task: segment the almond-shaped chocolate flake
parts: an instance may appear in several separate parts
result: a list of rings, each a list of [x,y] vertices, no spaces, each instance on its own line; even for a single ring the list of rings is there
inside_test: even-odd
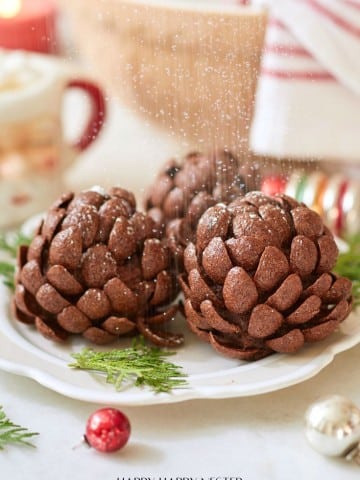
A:
[[[300,349],[304,344],[305,340],[304,335],[300,329],[294,329],[279,337],[268,340],[265,341],[266,345],[274,351],[280,353],[294,353]]]
[[[259,263],[254,276],[254,280],[257,287],[261,290],[266,291],[270,291],[282,282],[289,272],[289,264],[286,255],[276,247],[272,246],[266,246],[259,261]]]
[[[210,300],[204,300],[200,305],[200,309],[207,322],[209,326],[208,328],[214,329],[220,331],[224,333],[240,333],[240,328],[239,326],[228,321],[223,318],[216,310]]]
[[[275,226],[274,230],[276,233],[276,245],[281,246],[288,243],[292,235],[292,230],[289,215],[286,211],[277,204],[268,203],[260,206],[259,209],[259,213],[262,219],[268,224]]]
[[[188,273],[193,269],[200,269],[196,253],[196,248],[194,244],[193,243],[189,243],[185,249],[184,252],[184,263],[185,269]]]
[[[70,227],[57,233],[52,240],[49,250],[49,264],[54,265],[59,264],[71,271],[77,269],[82,257],[82,236],[80,230],[76,227]]]
[[[150,195],[150,202],[148,203],[155,205],[160,205],[165,199],[167,195],[173,187],[173,181],[171,177],[165,174],[163,174],[158,178],[157,183],[157,187],[156,189],[152,189]]]
[[[300,297],[303,291],[302,283],[300,277],[296,274],[290,274],[282,283],[272,295],[267,299],[266,303],[270,306],[277,309],[278,311],[282,312],[290,308],[295,304]]]
[[[58,208],[54,209],[51,209],[43,222],[41,229],[41,234],[45,241],[50,241],[53,237],[61,222],[66,215],[66,210],[62,208]]]
[[[191,297],[199,306],[202,301],[207,299],[211,300],[214,304],[219,305],[219,300],[216,295],[199,273],[196,269],[190,271],[188,279],[189,281],[189,285],[191,293]]]
[[[224,282],[223,293],[225,305],[231,312],[241,314],[247,312],[256,305],[258,298],[258,292],[254,282],[244,269],[240,267],[233,267],[227,275]]]
[[[106,218],[110,220],[113,224],[118,217],[122,216],[126,218],[130,216],[132,211],[129,207],[129,203],[122,198],[118,197],[112,197],[107,200],[103,203],[99,209],[99,214],[101,218]]]
[[[152,299],[156,287],[153,281],[142,281],[137,284],[136,289],[134,292],[137,297],[138,303],[137,309],[143,311],[147,309],[147,306]],[[152,321],[153,317],[157,317],[157,313],[156,315],[147,318],[148,323]]]
[[[144,278],[147,279],[155,277],[157,274],[168,267],[170,258],[169,257],[169,250],[162,244],[160,240],[156,239],[149,239],[144,241],[144,246],[143,253],[141,259],[141,266]]]
[[[60,313],[57,318],[59,325],[66,331],[70,333],[78,334],[83,332],[92,325],[90,319],[83,313],[79,309],[72,305],[67,306]]]
[[[136,201],[134,193],[130,191],[119,186],[114,186],[109,189],[109,193],[110,197],[114,196],[120,198],[127,203],[129,207],[128,212],[129,210],[129,215],[132,215],[136,210]]]
[[[62,203],[58,206],[65,207],[67,206],[67,212],[74,211],[78,211],[81,205],[88,205],[96,208],[94,209],[99,209],[103,203],[105,199],[104,200],[104,195],[96,191],[92,190],[87,190],[79,193],[75,196],[71,193],[69,197],[65,196]]]
[[[32,240],[30,245],[27,251],[27,260],[29,261],[34,260],[40,265],[42,261],[42,257],[47,243],[46,238],[41,235],[36,235]]]
[[[309,276],[315,269],[317,264],[318,258],[318,254],[317,249],[313,241],[309,238],[302,235],[298,235],[293,238],[291,245],[290,260],[291,269],[296,273],[303,277]]]
[[[179,310],[178,306],[177,305],[173,305],[173,306],[149,318],[147,322],[150,325],[163,325],[170,321],[176,320],[175,319],[176,315]]]
[[[75,227],[79,228],[83,242],[83,246],[86,248],[90,246],[94,241],[99,227],[99,216],[96,207],[92,205],[84,204],[80,204],[77,209],[71,210],[66,216],[62,222],[62,229],[66,229],[70,227]],[[81,229],[79,227],[81,224]]]
[[[155,329],[153,330],[144,320],[144,318],[139,317],[137,321],[137,327],[140,333],[151,340],[154,344],[158,346],[173,347],[178,347],[182,345],[184,341],[183,335],[174,333],[170,331]]]
[[[117,272],[117,265],[116,261],[109,250],[105,245],[97,244],[88,249],[83,255],[81,267],[81,276],[87,287],[96,287],[100,288],[104,286],[107,281],[116,276]]]
[[[228,227],[230,223],[231,217],[230,213],[225,205],[219,204],[209,208],[202,216],[198,224],[197,231],[197,248],[203,250],[208,244],[212,238],[217,237],[224,239],[226,238]]]
[[[119,337],[110,333],[104,329],[102,328],[93,326],[87,329],[83,332],[83,337],[89,341],[95,344],[100,345],[105,345],[114,342],[115,339]]]
[[[304,329],[303,333],[306,341],[311,342],[321,341],[333,333],[337,329],[339,325],[347,316],[351,310],[351,304],[344,299],[337,304],[335,308],[332,309],[328,315],[323,318],[321,322],[308,328]]]
[[[89,288],[79,299],[76,305],[78,309],[91,319],[94,320],[103,318],[109,315],[111,311],[111,307],[110,302],[107,296],[102,289]]]
[[[29,317],[34,317],[35,312],[39,313],[40,309],[36,302],[35,298],[31,294],[30,292],[26,290],[22,284],[17,284],[15,290],[14,298],[15,298],[17,308],[22,312]]]
[[[187,210],[186,218],[192,227],[196,226],[202,214],[210,207],[217,203],[214,197],[205,191],[201,191],[193,198]]]
[[[52,314],[59,314],[65,307],[69,305],[69,303],[53,286],[48,283],[44,283],[39,289],[36,294],[36,299],[38,303],[43,309]]]
[[[166,302],[167,298],[171,295],[171,291],[174,287],[173,281],[171,275],[165,270],[163,270],[157,274],[156,279],[155,289],[152,297],[150,301],[150,305],[160,305]]]
[[[249,322],[248,329],[248,333],[252,336],[256,338],[263,338],[268,337],[274,334],[280,327],[283,323],[283,316],[281,313],[267,305],[263,304],[258,304],[252,311]]]
[[[21,271],[20,276],[20,280],[27,290],[35,296],[39,289],[46,281],[45,277],[42,273],[40,269],[39,265],[36,260],[31,260],[24,265]]]
[[[118,265],[117,276],[119,278],[131,289],[136,289],[143,279],[141,267],[140,260],[138,256],[132,256],[123,263]]]
[[[133,316],[137,312],[138,306],[138,298],[135,292],[134,292],[122,282],[120,278],[115,277],[107,282],[104,287],[104,291],[111,303],[113,310],[118,313],[124,316]]]
[[[35,322],[35,326],[38,331],[46,338],[52,341],[61,343],[68,339],[68,333],[64,330],[58,325],[53,322],[48,321],[48,323],[39,317],[36,317]]]
[[[72,192],[64,192],[55,200],[51,206],[50,205],[49,211],[54,210],[52,209],[64,208],[68,207],[74,197],[74,193]]]
[[[130,256],[135,253],[137,244],[136,240],[135,231],[133,227],[128,220],[124,217],[118,217],[115,222],[112,230],[110,234],[108,246],[115,259],[119,262],[126,260]]]
[[[307,297],[311,295],[315,295],[321,298],[323,298],[326,293],[330,288],[333,282],[332,275],[329,273],[323,273],[311,284],[305,289],[304,294],[303,292],[304,297]]]
[[[203,252],[202,259],[202,265],[205,271],[210,278],[216,283],[223,283],[225,279],[228,272],[233,266],[224,243],[220,237],[214,237],[209,243]]]
[[[19,246],[16,254],[16,266],[13,277],[13,280],[16,286],[20,281],[20,277],[22,272],[22,269],[27,262],[27,258],[28,246],[24,245],[20,245],[22,246]]]
[[[159,230],[158,230],[154,221],[150,216],[145,214],[141,212],[135,212],[131,218],[130,222],[134,229],[136,238],[138,243],[142,244],[146,239],[154,237],[161,237]]]
[[[303,330],[303,334],[306,342],[315,342],[323,340],[331,334],[336,330],[339,324],[338,320],[330,320],[314,326],[313,326]]]
[[[181,217],[184,215],[186,202],[185,192],[181,189],[177,187],[175,187],[168,193],[167,197],[164,202],[163,207],[164,212],[166,216],[173,217]]]
[[[17,299],[14,297],[11,303],[11,311],[13,316],[22,323],[26,324],[27,325],[33,325],[35,322],[35,318],[37,318],[33,315],[28,315],[22,311],[19,307],[17,303]]]
[[[334,320],[338,321],[338,323],[342,322],[347,316],[350,313],[352,305],[352,302],[348,300],[342,299],[341,301],[334,306],[325,318],[324,320]]]
[[[192,191],[197,191],[206,189],[208,184],[213,183],[212,177],[213,172],[210,167],[211,161],[208,157],[199,153],[194,153],[187,156],[186,161],[181,171],[179,171],[175,177],[174,183],[178,188],[185,189]]]
[[[219,353],[227,357],[228,357],[240,360],[252,361],[260,359],[269,354],[269,351],[265,348],[255,348],[257,347],[249,348],[243,348],[232,346],[229,342],[228,344],[222,343],[220,339],[214,334],[210,332],[209,335],[209,339],[210,343],[215,350]]]
[[[291,210],[291,214],[293,219],[295,230],[298,235],[302,235],[310,239],[314,240],[322,235],[324,230],[324,225],[322,220],[319,214],[303,205],[301,205]]]
[[[234,264],[238,266],[242,267],[247,270],[251,270],[255,269],[258,264],[259,260],[264,248],[264,245],[262,241],[257,239],[256,237],[243,236],[239,238],[231,238],[225,242],[228,251],[231,259]]]
[[[278,236],[275,230],[271,229],[269,224],[265,221],[256,213],[250,211],[240,214],[236,214],[233,221],[233,230],[235,238],[239,238],[245,236],[250,236],[255,237],[264,245],[278,245]]]
[[[77,280],[64,266],[60,265],[52,265],[47,272],[46,276],[51,285],[57,289],[60,293],[66,296],[68,295],[73,296],[80,295],[83,291],[83,286]]]
[[[129,214],[129,207],[128,203],[117,197],[112,197],[105,202],[100,208],[98,212],[99,216],[99,225],[97,235],[97,240],[101,242],[106,242],[109,237],[111,231],[117,218],[121,216],[127,218],[128,218]]]
[[[324,296],[324,299],[329,303],[336,303],[341,300],[350,298],[350,294],[352,287],[352,282],[349,278],[342,277],[336,278],[335,276],[334,282],[331,287]]]
[[[106,319],[101,325],[104,330],[109,333],[117,336],[127,334],[136,330],[136,324],[126,318],[122,317],[111,316]]]
[[[193,307],[191,301],[187,298],[184,305],[186,317],[188,321],[189,322],[190,322],[192,326],[196,327],[198,329],[209,330],[210,326],[208,322],[205,317],[201,314],[198,313]]]
[[[318,248],[320,253],[320,257],[317,269],[317,273],[323,273],[331,270],[335,266],[337,259],[339,253],[338,248],[334,239],[331,235],[327,234],[322,236],[317,240]]]
[[[320,311],[321,303],[322,303],[320,298],[314,295],[312,295],[304,300],[291,314],[286,317],[286,322],[289,324],[296,325],[300,324],[305,323],[313,319]]]

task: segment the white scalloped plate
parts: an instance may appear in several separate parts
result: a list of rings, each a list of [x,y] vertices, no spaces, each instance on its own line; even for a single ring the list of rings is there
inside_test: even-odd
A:
[[[1,285],[0,290],[0,369],[31,378],[46,387],[66,396],[85,401],[115,405],[145,405],[177,402],[192,399],[207,399],[250,396],[278,390],[301,382],[315,375],[333,360],[335,355],[352,347],[360,342],[360,323],[358,315],[353,313],[343,322],[339,330],[326,340],[306,347],[296,355],[276,355],[251,363],[247,363],[224,358],[215,353],[209,345],[198,341],[192,333],[186,333],[186,344],[170,359],[175,363],[181,365],[188,376],[189,387],[175,390],[169,394],[154,394],[150,389],[130,387],[120,391],[115,391],[114,387],[106,383],[102,375],[72,369],[67,365],[72,361],[71,353],[80,351],[85,344],[79,339],[74,339],[63,345],[59,345],[45,339],[31,327],[22,324],[12,318],[9,312],[9,291]]]

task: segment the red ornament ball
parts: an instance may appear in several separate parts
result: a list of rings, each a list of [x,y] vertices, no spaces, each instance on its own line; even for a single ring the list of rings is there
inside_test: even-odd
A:
[[[86,426],[86,432],[84,436],[87,443],[98,451],[107,453],[116,451],[124,447],[128,440],[130,435],[131,429],[130,423],[126,415],[114,408],[102,408],[93,413],[88,419]]]

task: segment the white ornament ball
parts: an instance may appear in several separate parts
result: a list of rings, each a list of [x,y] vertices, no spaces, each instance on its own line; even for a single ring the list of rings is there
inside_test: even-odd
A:
[[[305,414],[306,430],[306,436],[310,444],[320,453],[329,456],[344,456],[360,442],[360,410],[357,406],[347,399],[339,395],[332,395],[321,399],[310,406]]]

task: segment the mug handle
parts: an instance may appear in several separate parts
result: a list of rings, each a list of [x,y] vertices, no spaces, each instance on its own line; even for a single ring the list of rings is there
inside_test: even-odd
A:
[[[65,89],[76,88],[83,90],[91,100],[91,110],[88,121],[80,138],[71,146],[78,151],[83,151],[96,139],[104,124],[106,113],[106,104],[104,96],[101,89],[91,81],[83,79],[73,79],[68,82]]]

